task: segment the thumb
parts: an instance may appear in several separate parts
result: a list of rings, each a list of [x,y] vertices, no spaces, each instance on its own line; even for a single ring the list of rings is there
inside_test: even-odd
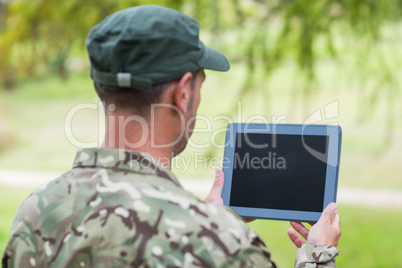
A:
[[[224,180],[224,175],[222,171],[218,169],[216,169],[216,175],[215,180],[209,193],[207,197],[204,201],[208,203],[216,203],[223,204],[223,201],[221,197],[221,193],[223,188]]]
[[[214,196],[221,196],[222,188],[223,190],[224,178],[224,174],[220,169],[216,169],[216,175],[215,180],[211,189],[210,194],[212,194]]]
[[[320,220],[324,221],[328,221],[331,223],[333,222],[337,214],[338,210],[338,205],[335,203],[330,203],[324,210],[320,218]]]

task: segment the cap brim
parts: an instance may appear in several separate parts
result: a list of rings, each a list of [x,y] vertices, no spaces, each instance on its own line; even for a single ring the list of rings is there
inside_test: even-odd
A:
[[[220,52],[207,46],[205,46],[200,40],[200,46],[202,46],[204,51],[204,53],[200,61],[200,67],[205,69],[209,69],[219,71],[225,72],[229,70],[230,66],[229,62],[225,56]]]

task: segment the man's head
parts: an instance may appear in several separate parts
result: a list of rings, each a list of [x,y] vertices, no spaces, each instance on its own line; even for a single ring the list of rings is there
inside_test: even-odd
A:
[[[91,65],[91,77],[94,82],[97,93],[108,109],[109,105],[113,104],[116,112],[141,116],[149,120],[150,113],[152,104],[168,103],[172,105],[177,114],[181,111],[182,115],[174,115],[175,112],[165,113],[164,120],[171,119],[180,116],[191,122],[183,127],[194,126],[195,121],[191,121],[190,115],[195,116],[199,102],[199,90],[205,78],[203,69],[209,69],[221,71],[227,71],[230,67],[228,62],[224,55],[219,52],[204,45],[199,39],[199,27],[197,22],[192,18],[173,10],[158,6],[139,6],[117,12],[108,17],[93,28],[88,37],[86,43]],[[163,118],[154,118],[155,122]],[[185,129],[185,133],[190,133],[189,129]],[[172,118],[165,118],[168,114]],[[184,101],[188,107],[183,106]]]
[[[125,89],[116,91],[103,88],[94,83],[95,89],[100,99],[107,109],[105,111],[115,110],[117,106],[117,108],[122,111],[124,110],[127,113],[136,114],[140,115],[144,117],[148,117],[151,109],[151,105],[154,104],[160,103],[163,93],[170,87],[176,85],[179,79],[174,80],[154,85],[153,84],[151,90],[148,91],[132,89]],[[191,87],[194,88],[195,86],[196,78],[200,70],[196,70],[198,71],[192,72],[192,78],[190,82]]]

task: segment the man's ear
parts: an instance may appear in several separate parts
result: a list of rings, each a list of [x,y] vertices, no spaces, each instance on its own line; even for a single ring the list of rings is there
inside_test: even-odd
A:
[[[173,103],[183,114],[187,112],[189,105],[190,100],[191,102],[191,94],[193,94],[191,86],[191,80],[193,76],[192,72],[187,72],[182,76],[177,84],[175,89],[173,93]]]

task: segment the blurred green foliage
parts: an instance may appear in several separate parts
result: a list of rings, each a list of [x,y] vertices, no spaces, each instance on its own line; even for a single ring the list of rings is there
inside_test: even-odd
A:
[[[282,65],[290,61],[295,62],[300,74],[298,86],[294,88],[294,95],[306,102],[316,92],[317,60],[327,58],[335,60],[347,55],[355,60],[351,63],[358,69],[362,84],[366,83],[368,77],[376,77],[375,82],[367,93],[362,85],[362,99],[358,103],[365,110],[373,110],[381,100],[387,101],[388,111],[385,121],[388,135],[384,140],[389,142],[395,120],[395,100],[399,95],[391,52],[382,49],[382,42],[388,38],[384,30],[386,26],[400,23],[402,0],[274,0],[157,0],[153,1],[139,0],[112,1],[108,0],[88,1],[71,0],[62,2],[53,0],[14,0],[12,1],[0,1],[0,81],[5,89],[14,88],[20,79],[26,77],[43,77],[53,72],[66,80],[69,74],[68,59],[85,56],[84,41],[90,29],[97,23],[113,12],[127,7],[148,4],[155,4],[177,9],[197,19],[207,42],[224,51],[232,62],[241,62],[247,65],[247,75],[238,94],[238,98],[263,94],[267,97],[270,93],[268,86],[261,93],[261,85]],[[365,112],[361,114],[360,120],[364,120],[371,115]],[[366,64],[373,61],[374,56],[376,64]],[[252,94],[258,90],[260,94]]]
[[[149,1],[116,1],[104,0],[96,1],[90,0],[85,2],[77,0],[68,1],[40,0],[33,1],[15,0],[17,1],[2,2],[2,19],[0,37],[0,49],[3,53],[0,62],[1,78],[6,88],[13,87],[17,78],[21,75],[32,77],[49,74],[49,72],[55,72],[65,79],[67,75],[66,61],[71,55],[74,45],[78,46],[82,51],[85,38],[92,27],[101,20],[113,12],[126,7],[145,4]],[[156,4],[165,5],[170,2],[170,7],[176,7],[181,1],[155,1]]]
[[[270,1],[256,0],[161,0],[157,1],[135,0],[114,1],[106,0],[89,0],[84,2],[77,0],[63,2],[52,0],[15,0],[1,2],[2,16],[0,49],[4,52],[1,59],[2,80],[5,84],[17,74],[37,75],[42,71],[55,71],[62,76],[66,75],[65,64],[75,43],[82,50],[85,37],[93,26],[108,15],[123,8],[151,3],[177,9],[196,18],[201,23],[201,28],[211,33],[212,43],[222,43],[223,47],[231,42],[227,34],[236,31],[235,42],[239,44],[236,48],[236,55],[231,55],[234,59],[247,62],[251,73],[258,64],[262,64],[266,73],[276,68],[282,60],[292,58],[297,61],[300,68],[308,73],[309,77],[314,76],[314,66],[317,55],[316,47],[321,38],[325,42],[327,52],[334,56],[339,50],[335,41],[337,27],[343,33],[377,41],[381,39],[381,27],[387,22],[398,21],[401,12],[402,0],[321,0],[317,1],[301,0]],[[275,24],[274,29],[269,26]]]

